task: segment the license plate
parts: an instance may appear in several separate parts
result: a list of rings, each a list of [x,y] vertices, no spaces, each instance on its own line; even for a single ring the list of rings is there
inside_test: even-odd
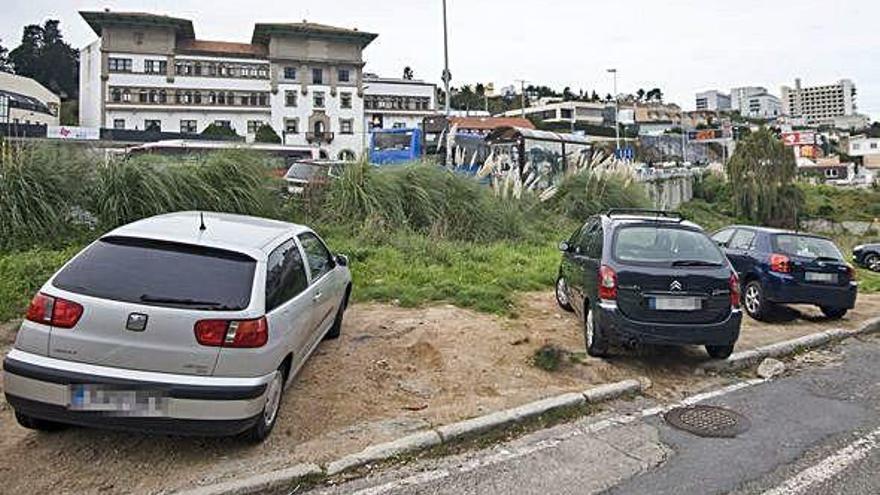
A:
[[[805,274],[805,280],[809,282],[837,283],[837,274],[833,273],[807,272]]]
[[[651,309],[665,311],[665,310],[678,311],[692,311],[701,309],[701,299],[697,297],[682,297],[660,296],[649,298],[649,305]]]
[[[167,411],[167,398],[162,391],[152,390],[127,390],[99,385],[85,384],[70,385],[69,391],[70,395],[69,406],[70,410],[100,412],[114,415],[133,416],[165,416]]]

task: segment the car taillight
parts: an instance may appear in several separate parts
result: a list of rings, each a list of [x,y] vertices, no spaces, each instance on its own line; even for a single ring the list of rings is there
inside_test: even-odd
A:
[[[791,269],[790,258],[786,255],[774,253],[770,255],[770,267],[771,271],[781,273],[790,273]]]
[[[268,340],[268,324],[265,316],[257,319],[245,320],[223,320],[215,319],[197,321],[194,327],[195,336],[199,344],[207,346],[239,348],[253,348],[260,347],[266,344]]]
[[[850,280],[853,281],[857,280],[857,273],[855,269],[851,264],[847,264],[847,272]]]
[[[37,293],[30,303],[26,315],[27,320],[60,328],[71,328],[75,326],[83,313],[83,307],[78,303],[64,299],[50,296],[42,293]]]
[[[741,290],[740,286],[739,279],[736,273],[732,273],[729,279],[729,284],[730,304],[732,308],[739,308],[741,303]]]
[[[605,300],[616,300],[618,292],[617,281],[617,277],[615,271],[611,268],[605,265],[602,265],[599,270],[599,281],[598,294],[600,299]]]

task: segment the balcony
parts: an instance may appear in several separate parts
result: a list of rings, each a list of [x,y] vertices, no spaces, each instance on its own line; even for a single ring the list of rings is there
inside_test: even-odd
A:
[[[334,132],[306,132],[306,141],[311,144],[314,143],[324,143],[329,144],[333,141],[334,137]]]

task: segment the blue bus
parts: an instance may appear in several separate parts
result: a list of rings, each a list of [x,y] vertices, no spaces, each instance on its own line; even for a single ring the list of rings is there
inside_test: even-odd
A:
[[[422,154],[422,131],[417,128],[404,128],[400,129],[376,129],[371,132],[369,155],[370,163],[378,165],[397,164],[414,161],[420,159]]]

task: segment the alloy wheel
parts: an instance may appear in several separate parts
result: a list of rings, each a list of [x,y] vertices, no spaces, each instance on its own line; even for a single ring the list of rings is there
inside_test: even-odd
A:
[[[757,287],[753,285],[749,285],[746,290],[745,297],[745,304],[746,308],[750,314],[755,314],[759,312],[760,306],[760,299],[759,291]]]
[[[283,376],[281,372],[277,372],[268,386],[267,399],[263,412],[265,425],[270,425],[274,422],[280,406],[283,384]]]
[[[586,317],[585,336],[586,344],[587,348],[592,347],[594,338],[594,322],[593,313],[592,309],[589,309]]]
[[[867,260],[867,267],[871,270],[876,272],[880,271],[880,256],[875,255],[871,255]]]
[[[564,279],[560,277],[557,281],[556,288],[556,295],[558,303],[562,306],[566,306],[570,304],[568,298],[566,291],[566,284]]]

